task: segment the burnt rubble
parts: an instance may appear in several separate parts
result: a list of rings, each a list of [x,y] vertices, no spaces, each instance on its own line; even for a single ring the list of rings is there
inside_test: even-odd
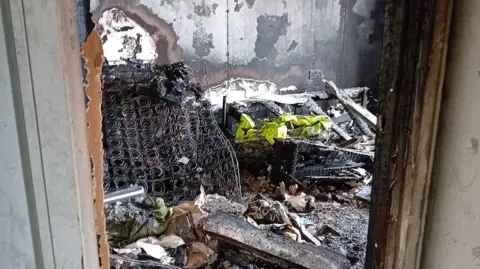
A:
[[[327,117],[332,123],[331,133],[318,135],[317,137],[290,137],[278,141],[272,145],[263,141],[256,141],[244,143],[239,143],[231,136],[241,167],[247,169],[256,176],[267,176],[276,183],[283,181],[290,183],[300,183],[306,180],[322,183],[340,183],[351,180],[363,179],[366,175],[358,175],[353,169],[361,167],[371,170],[374,157],[374,135],[376,118],[362,106],[356,103],[366,104],[368,88],[355,88],[339,90],[332,81],[324,81],[328,88],[335,88],[333,96],[325,92],[318,93],[314,92],[306,94],[304,99],[294,105],[277,103],[263,100],[251,100],[240,105],[234,103],[228,107],[229,115],[229,133],[233,133],[233,129],[237,128],[241,114],[249,114],[256,123],[264,119],[287,114],[316,115]],[[342,96],[341,101],[336,96]],[[351,96],[359,101],[354,101]]]
[[[241,254],[256,258],[269,263],[274,263],[277,268],[307,268],[311,269],[322,268],[329,268],[336,269],[349,268],[350,264],[344,256],[325,247],[318,247],[308,244],[302,244],[291,240],[287,240],[283,237],[267,230],[257,229],[253,229],[249,223],[230,215],[219,213],[208,217],[205,222],[205,230],[208,235],[224,244],[220,249],[233,249],[237,248]],[[236,259],[232,256],[231,259]]]
[[[105,210],[110,247],[112,268],[309,268],[362,268],[365,254],[371,175],[373,165],[376,118],[367,108],[371,99],[367,87],[340,89],[332,82],[324,79],[319,72],[313,75],[306,92],[290,87],[279,89],[273,83],[238,78],[212,89],[206,90],[189,80],[189,68],[182,63],[160,66],[153,64],[127,62],[121,65],[106,64],[102,73],[103,99],[102,104],[105,159],[105,188],[108,193],[140,185],[146,196],[105,203]],[[256,127],[292,116],[295,120],[281,126],[289,131],[273,139],[260,135],[244,142],[235,135],[243,115],[248,115]],[[307,135],[302,130],[318,126],[317,115],[324,125]],[[237,97],[231,99],[231,84]],[[308,125],[299,126],[300,118]]]

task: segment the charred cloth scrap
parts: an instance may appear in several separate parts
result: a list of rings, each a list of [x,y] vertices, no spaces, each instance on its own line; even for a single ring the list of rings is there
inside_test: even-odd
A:
[[[203,93],[201,88],[189,81],[188,68],[181,63],[160,66],[154,64],[128,62],[124,64],[104,65],[102,77],[102,95],[103,139],[105,154],[105,176],[104,183],[106,191],[113,191],[133,186],[143,186],[147,194],[162,197],[166,202],[175,204],[181,201],[194,199],[199,193],[202,184],[208,192],[215,192],[228,196],[236,196],[240,195],[239,173],[237,161],[233,148],[219,128],[211,111],[209,103],[201,100]]]

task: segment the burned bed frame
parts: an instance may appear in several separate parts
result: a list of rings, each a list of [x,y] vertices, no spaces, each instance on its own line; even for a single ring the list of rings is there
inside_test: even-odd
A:
[[[366,265],[367,269],[394,268],[421,268],[422,245],[426,217],[430,183],[443,83],[453,0],[387,0],[382,69],[379,88],[380,104],[377,129],[374,177]],[[2,10],[7,33],[15,37],[19,32],[14,31],[11,16],[6,16],[12,9],[21,13],[26,18],[22,24],[29,36],[33,32],[55,33],[48,42],[39,42],[35,48],[29,46],[21,47],[30,55],[35,56],[35,52],[42,50],[51,52],[52,63],[39,62],[41,58],[30,58],[21,66],[14,65],[10,71],[16,76],[24,74],[29,77],[32,70],[39,73],[48,72],[50,80],[65,81],[61,90],[66,92],[66,109],[62,108],[71,121],[72,146],[74,150],[74,168],[77,178],[84,179],[92,178],[88,165],[86,137],[84,133],[85,125],[84,106],[78,104],[83,88],[81,82],[80,58],[76,56],[79,50],[74,1],[58,1],[47,10],[41,7],[42,3],[33,1],[25,2],[21,8],[12,1],[2,1],[10,8]],[[98,255],[93,255],[98,247],[97,243],[82,237],[83,255],[82,264],[89,265],[98,263]],[[91,183],[76,181],[77,195],[84,198],[90,195]],[[81,217],[86,216],[93,211],[90,203],[78,202]],[[35,91],[50,84],[35,76],[31,82]],[[83,218],[79,227],[83,234],[92,230],[91,223]],[[59,13],[58,20],[40,23],[47,14],[55,16]],[[50,234],[58,242],[70,240],[59,235]],[[24,102],[31,101],[38,106],[43,105],[27,96]],[[26,44],[23,37],[17,41],[21,46]],[[24,8],[34,11],[28,14],[22,13]],[[58,63],[63,63],[63,72],[55,72],[60,70]],[[51,50],[52,42],[58,46],[57,50]],[[56,93],[45,91],[46,98]],[[102,203],[101,196],[96,198],[96,203]],[[60,250],[56,249],[57,258],[61,256]],[[26,85],[18,85],[24,92]]]

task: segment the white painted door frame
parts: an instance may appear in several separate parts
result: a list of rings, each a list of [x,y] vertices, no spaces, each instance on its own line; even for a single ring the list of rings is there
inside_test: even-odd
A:
[[[99,268],[97,242],[95,230],[90,165],[86,141],[84,96],[74,1],[0,0],[0,209],[0,268],[72,269]]]

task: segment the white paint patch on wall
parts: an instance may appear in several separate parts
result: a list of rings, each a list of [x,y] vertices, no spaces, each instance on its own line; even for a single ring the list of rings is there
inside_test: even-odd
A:
[[[123,62],[123,59],[136,59],[144,61],[153,61],[157,56],[155,43],[147,31],[131,19],[126,16],[123,11],[116,8],[112,8],[104,12],[98,22],[98,23],[102,28],[101,37],[106,39],[103,45],[105,58],[109,61]],[[138,45],[136,43],[138,39]],[[135,49],[141,49],[138,51]]]

